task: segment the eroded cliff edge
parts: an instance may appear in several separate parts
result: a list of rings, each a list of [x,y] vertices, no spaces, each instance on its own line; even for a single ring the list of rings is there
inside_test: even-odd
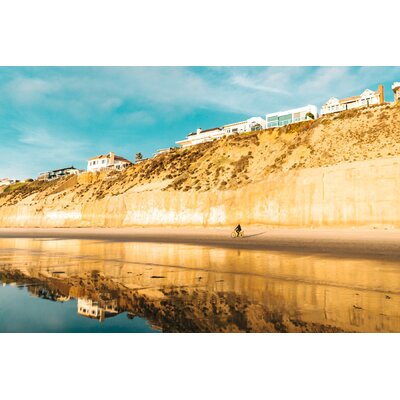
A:
[[[175,150],[133,166],[122,172],[87,173],[50,182],[32,182],[0,193],[0,227],[74,227],[179,226],[231,226],[239,221],[243,224],[262,224],[272,226],[292,226],[313,227],[328,226],[359,227],[400,227],[400,107],[395,104],[350,111],[280,128],[227,137],[215,142]]]

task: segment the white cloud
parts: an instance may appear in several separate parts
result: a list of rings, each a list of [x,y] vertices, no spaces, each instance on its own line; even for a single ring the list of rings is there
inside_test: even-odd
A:
[[[324,67],[316,68],[288,67],[242,68],[208,68],[201,75],[195,70],[187,68],[153,67],[118,68],[71,69],[67,74],[55,73],[37,78],[26,78],[22,76],[14,79],[8,86],[8,95],[21,102],[36,102],[41,108],[57,109],[75,118],[85,120],[100,113],[110,112],[126,104],[139,102],[140,106],[148,115],[142,119],[149,124],[156,114],[168,119],[179,118],[197,108],[253,115],[262,115],[274,108],[312,103],[319,105],[331,96],[340,96],[359,91],[375,80],[377,85],[383,78],[399,76],[399,67],[376,68]],[[135,122],[141,118],[141,110],[133,109],[127,111],[126,123]]]
[[[112,111],[118,108],[119,107],[123,104],[123,100],[119,98],[115,97],[111,97],[100,101],[99,106],[102,110],[107,111]]]
[[[149,125],[153,124],[157,121],[156,120],[151,114],[145,111],[139,111],[135,112],[124,114],[119,117],[124,123],[132,124]]]
[[[10,82],[6,86],[6,90],[10,98],[18,102],[23,103],[29,103],[42,101],[44,96],[48,94],[54,93],[59,87],[56,82],[51,81],[43,79],[21,77],[16,78]]]
[[[325,67],[316,69],[316,71],[305,79],[299,86],[299,91],[304,93],[316,103],[320,105],[331,97],[342,97],[360,94],[364,89],[368,88],[372,90],[377,90],[378,85],[386,81],[396,79],[396,76],[400,76],[400,67],[363,67],[359,68],[343,67]]]
[[[313,94],[312,95],[317,94],[326,97],[326,92],[334,88],[332,86],[347,86],[351,77],[351,71],[349,67],[326,67],[322,68],[318,68],[315,73],[305,79],[304,82],[300,82],[298,86],[299,86],[300,91]]]
[[[25,132],[20,135],[19,140],[22,143],[35,146],[48,147],[54,147],[55,141],[54,143],[54,139],[49,133],[42,129],[40,129],[33,131]]]
[[[246,89],[250,89],[258,91],[267,92],[273,95],[275,94],[280,95],[288,95],[291,93],[290,88],[290,82],[292,78],[298,70],[296,67],[289,68],[285,67],[280,68],[272,67],[265,67],[267,68],[257,69],[255,73],[250,70],[234,69],[229,69],[230,73],[230,79],[234,84]]]
[[[12,178],[23,179],[29,177],[35,178],[39,172],[54,168],[59,168],[73,164],[76,166],[84,165],[86,158],[91,146],[86,140],[79,140],[72,138],[70,134],[63,132],[52,132],[42,128],[35,128],[20,126],[16,128],[20,131],[15,145],[7,150],[7,160],[0,160],[0,175]]]

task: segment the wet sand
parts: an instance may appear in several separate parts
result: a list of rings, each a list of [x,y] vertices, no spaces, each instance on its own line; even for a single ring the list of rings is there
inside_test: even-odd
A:
[[[129,230],[95,230],[91,234],[94,240],[88,240],[88,232],[77,230],[85,239],[78,239],[75,230],[27,231],[33,238],[0,238],[0,292],[4,293],[0,330],[52,332],[54,328],[80,331],[91,328],[85,322],[81,324],[78,318],[89,317],[79,313],[78,304],[94,302],[104,310],[111,307],[123,315],[122,320],[138,317],[155,329],[165,332],[400,332],[400,261],[369,257],[354,257],[338,253],[325,254],[262,250],[269,244],[268,236],[255,228],[244,241],[220,237],[225,232],[208,230],[205,238],[200,233],[196,236],[202,240],[215,237],[243,246],[253,244],[253,249],[224,248],[224,246],[203,246],[198,244],[155,243],[157,231],[145,229],[135,233],[151,235],[147,242],[141,241]],[[191,240],[192,232],[172,229],[164,231],[169,236],[164,241]],[[269,234],[281,244],[279,234],[289,241],[287,232],[276,231]],[[69,312],[61,313],[54,311],[59,302],[68,304]],[[289,232],[303,239],[312,240],[305,233]],[[318,235],[328,240],[330,232]],[[122,321],[114,314],[110,321]],[[19,229],[14,235],[22,236]],[[128,323],[119,329],[128,328]],[[315,252],[315,246],[308,247]]]
[[[146,228],[39,228],[0,228],[0,238],[48,238],[71,239],[106,240],[118,242],[175,243],[226,248],[264,250],[329,254],[340,257],[355,257],[378,258],[400,260],[400,230],[356,229],[275,229],[256,227],[245,229],[245,237],[233,239],[230,237],[231,229],[225,228]]]

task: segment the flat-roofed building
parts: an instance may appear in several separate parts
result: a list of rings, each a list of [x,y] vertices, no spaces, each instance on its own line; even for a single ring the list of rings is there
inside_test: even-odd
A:
[[[260,117],[253,117],[246,120],[230,124],[224,125],[223,130],[224,134],[227,135],[248,132],[265,129],[266,123],[264,119]]]
[[[260,117],[253,117],[246,120],[230,124],[225,125],[221,128],[219,127],[203,130],[199,127],[196,132],[193,132],[187,135],[186,139],[175,142],[183,148],[202,143],[208,142],[219,139],[225,136],[240,133],[262,130],[265,129],[266,124],[264,119]]]
[[[175,142],[179,145],[184,148],[198,144],[212,141],[221,138],[224,134],[223,130],[219,127],[203,130],[200,128],[197,129],[196,132],[189,133],[186,138],[187,139]]]
[[[274,113],[266,114],[266,120],[267,128],[279,127],[298,122],[315,119],[318,117],[318,111],[316,105],[308,105],[303,107]]]
[[[165,148],[157,150],[156,153],[154,153],[153,157],[155,157],[159,155],[168,153],[174,149],[170,147],[171,148]]]
[[[40,180],[47,180],[47,181],[56,179],[69,175],[77,175],[82,171],[72,166],[68,167],[54,170],[40,173],[37,179]]]
[[[383,85],[379,85],[378,91],[373,91],[369,89],[364,90],[360,95],[341,99],[335,97],[331,97],[322,107],[321,111],[321,115],[339,112],[362,107],[375,105],[384,104],[384,89]]]

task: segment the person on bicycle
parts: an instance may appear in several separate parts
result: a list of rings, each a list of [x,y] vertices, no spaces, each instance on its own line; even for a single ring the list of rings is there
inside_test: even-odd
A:
[[[236,226],[236,227],[234,231],[239,235],[239,234],[242,230],[240,223]]]

